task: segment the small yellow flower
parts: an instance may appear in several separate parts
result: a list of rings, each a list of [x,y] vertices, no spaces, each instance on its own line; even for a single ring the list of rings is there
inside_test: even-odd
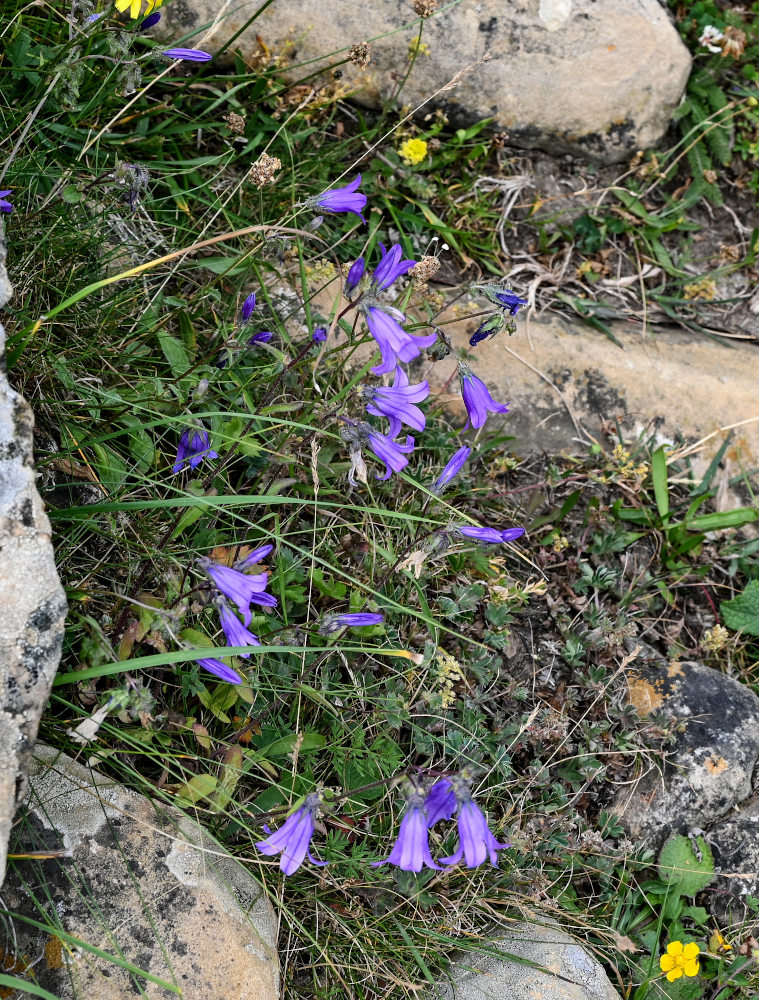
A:
[[[673,941],[667,947],[667,953],[660,957],[660,966],[669,982],[673,982],[684,975],[690,977],[698,975],[700,966],[697,960],[700,953],[699,945],[693,941],[684,945],[679,941]]]
[[[129,16],[134,19],[141,17],[142,0],[116,0],[116,8],[119,12],[123,13],[129,10]],[[148,15],[157,7],[161,6],[163,0],[145,0],[146,4],[145,14]]]
[[[398,151],[400,156],[407,165],[416,165],[423,161],[427,154],[428,144],[424,139],[414,138],[403,142]]]
[[[415,55],[423,55],[428,56],[430,53],[430,48],[428,44],[424,42],[422,42],[420,36],[417,36],[412,39],[409,45],[409,56],[413,57]]]

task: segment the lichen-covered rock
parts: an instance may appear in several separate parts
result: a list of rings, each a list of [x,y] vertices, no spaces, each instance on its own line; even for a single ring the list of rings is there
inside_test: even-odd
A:
[[[33,461],[33,416],[27,403],[10,386],[5,375],[5,332],[0,323],[0,610],[0,812],[0,885],[4,875],[7,844],[14,813],[26,790],[25,774],[39,723],[59,663],[67,605],[54,563],[50,525],[36,488]],[[9,301],[12,293],[5,266],[6,247],[0,222],[0,309]]]
[[[642,713],[660,712],[680,721],[680,728],[674,745],[664,761],[651,761],[648,770],[630,790],[619,797],[615,809],[630,834],[658,848],[670,833],[686,834],[695,828],[707,829],[752,794],[752,778],[759,756],[759,698],[746,686],[697,661],[665,662],[648,648],[647,659],[639,658],[628,669],[629,695],[631,703]]]
[[[44,956],[34,967],[35,983],[63,1000],[121,1000],[134,994],[157,1000],[179,996],[187,1000],[279,1000],[275,915],[262,888],[223,846],[175,808],[156,804],[51,748],[38,745],[29,772],[30,791],[20,839],[27,850],[70,850],[71,858],[12,862],[3,891],[4,905],[12,911],[58,927],[71,938],[56,937],[16,919],[14,927],[19,975],[25,956]],[[153,980],[97,956],[76,941],[88,943],[150,975]],[[174,993],[152,980],[174,985]]]
[[[461,970],[453,972],[453,983],[438,984],[431,1000],[619,1000],[619,995],[613,987],[599,962],[575,940],[554,924],[524,923],[509,929],[487,942],[488,946],[504,952],[503,958],[465,953],[460,960]],[[509,955],[535,963],[547,971],[509,960]]]
[[[437,95],[425,109],[442,108],[457,125],[492,117],[494,127],[508,130],[511,143],[586,156],[611,163],[654,144],[661,137],[682,94],[690,70],[690,57],[659,0],[511,0],[485,0],[458,4],[425,21],[422,30],[423,49],[417,57],[401,93],[402,102],[412,108]],[[365,4],[334,0],[277,0],[246,27],[261,0],[243,0],[227,6],[216,0],[173,0],[164,13],[171,37],[178,40],[192,31],[192,43],[213,52],[235,37],[234,46],[256,65],[266,50],[281,54],[280,66],[287,70],[287,63],[306,63],[308,72],[345,60],[349,47],[368,39],[371,43],[371,62],[364,68],[342,63],[340,87],[355,91],[358,99],[375,107],[397,90],[398,75],[404,73],[410,42],[420,34],[420,19],[414,16],[412,0],[379,0]],[[490,59],[463,76],[455,89],[443,89],[464,69],[490,52]],[[203,28],[219,16],[210,38],[205,39]],[[293,77],[303,76],[303,70],[293,69]]]
[[[709,887],[709,908],[722,926],[737,925],[756,927],[759,923],[759,910],[748,905],[748,896],[759,900],[759,790],[755,795],[714,825],[708,832],[708,838],[715,860],[715,868],[718,876]]]

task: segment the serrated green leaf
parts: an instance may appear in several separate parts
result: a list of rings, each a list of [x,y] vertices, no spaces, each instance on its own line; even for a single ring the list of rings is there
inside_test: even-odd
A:
[[[736,631],[742,631],[750,635],[759,636],[759,580],[751,580],[741,594],[728,601],[721,601],[720,610],[726,625]]]

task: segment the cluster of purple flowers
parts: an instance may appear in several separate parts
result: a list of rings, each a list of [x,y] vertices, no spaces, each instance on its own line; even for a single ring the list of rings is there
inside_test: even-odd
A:
[[[389,863],[405,871],[419,872],[425,867],[437,870],[456,864],[463,860],[468,868],[474,868],[489,860],[494,867],[498,865],[498,851],[506,849],[511,845],[498,842],[489,828],[485,815],[471,796],[471,776],[465,771],[460,774],[437,780],[426,793],[414,786],[407,798],[406,809],[395,844],[386,860],[371,863],[373,868]],[[310,849],[310,841],[315,828],[315,819],[323,805],[322,794],[315,792],[310,794],[277,831],[272,833],[265,827],[270,836],[255,846],[266,855],[280,854],[280,868],[286,876],[293,874],[307,856],[316,865],[325,865],[312,857]],[[432,857],[429,842],[429,832],[440,820],[451,820],[456,814],[459,842],[453,854],[439,859],[439,865]]]

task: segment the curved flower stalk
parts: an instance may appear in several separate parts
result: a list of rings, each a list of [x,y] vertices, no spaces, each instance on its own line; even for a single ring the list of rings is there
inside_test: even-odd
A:
[[[471,538],[484,543],[495,544],[505,543],[513,541],[525,534],[525,529],[521,527],[517,527],[501,530],[488,527],[484,527],[467,525],[456,526],[454,530],[466,538]]]
[[[362,387],[361,394],[368,403],[366,407],[368,413],[377,416],[387,416],[390,422],[388,437],[395,438],[399,434],[403,423],[422,433],[426,425],[426,416],[415,404],[426,399],[429,394],[429,385],[426,380],[415,385],[410,385],[408,376],[401,368],[397,366],[393,385],[388,387]]]
[[[477,429],[483,426],[487,418],[488,412],[501,413],[508,413],[508,404],[502,404],[493,400],[484,382],[474,375],[468,365],[459,361],[459,376],[462,395],[468,415],[467,427],[470,421],[472,426]]]
[[[281,854],[279,868],[287,877],[295,872],[307,856],[312,863],[318,866],[325,866],[329,862],[321,862],[314,859],[310,850],[310,843],[315,827],[315,818],[321,806],[321,796],[317,791],[308,795],[301,806],[289,816],[283,825],[266,839],[255,844],[257,849],[267,856]],[[270,831],[265,827],[266,832]]]
[[[367,196],[357,190],[361,182],[360,172],[352,182],[341,188],[328,189],[320,194],[309,199],[306,203],[306,208],[319,208],[330,213],[348,212],[357,215],[365,224],[366,222],[361,210],[366,206]]]
[[[249,604],[253,603],[266,607],[275,607],[278,599],[265,592],[269,572],[253,575],[247,575],[235,569],[213,562],[205,557],[198,561],[199,568],[207,574],[220,592],[235,603],[243,617],[245,627],[249,627],[252,617]]]
[[[231,611],[223,597],[218,597],[217,601],[220,623],[225,635],[227,645],[232,647],[247,646],[260,646],[261,644],[257,636],[244,627],[235,614]],[[249,658],[250,653],[240,653],[242,657]]]
[[[436,870],[441,870],[440,866],[433,861],[429,848],[427,819],[424,806],[425,798],[415,789],[407,801],[407,811],[403,818],[396,842],[388,858],[382,861],[372,863],[372,867],[378,867],[385,864],[393,864],[405,871],[420,872],[424,866]]]
[[[217,658],[201,658],[196,660],[199,666],[228,683],[238,685],[243,682],[237,673]]]
[[[468,445],[457,450],[444,468],[441,474],[431,488],[432,493],[439,495],[443,490],[455,477],[461,470],[468,459],[472,449]]]
[[[208,431],[194,429],[184,431],[180,438],[176,460],[172,468],[173,473],[177,473],[183,469],[184,465],[188,463],[191,470],[195,470],[204,458],[219,458],[218,452],[210,448]]]

